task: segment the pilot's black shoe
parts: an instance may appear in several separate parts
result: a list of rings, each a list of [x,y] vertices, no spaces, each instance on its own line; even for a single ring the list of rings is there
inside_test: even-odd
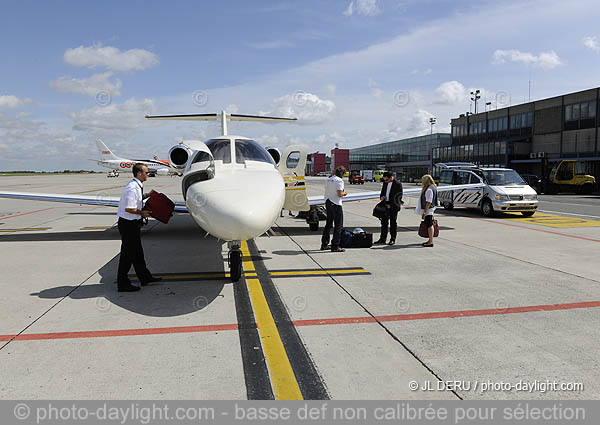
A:
[[[163,278],[159,277],[152,277],[148,280],[143,282],[141,282],[141,286],[145,286],[151,283],[159,282],[163,280]]]
[[[391,239],[389,243],[388,242],[388,246],[389,244],[390,246],[395,244],[395,239]]]
[[[379,239],[372,244],[377,245],[381,245],[386,244],[386,243],[385,239],[381,239],[381,238]]]
[[[328,250],[332,247],[329,245],[321,245],[320,250]]]
[[[141,288],[138,286],[134,286],[130,284],[124,284],[122,285],[118,285],[118,292],[132,292],[139,291]]]

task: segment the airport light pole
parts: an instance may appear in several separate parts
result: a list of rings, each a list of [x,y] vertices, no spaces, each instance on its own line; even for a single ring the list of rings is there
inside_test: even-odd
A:
[[[486,102],[485,106],[486,104],[486,110],[487,112],[487,107],[489,107],[491,111],[491,102]]]
[[[473,91],[470,92],[471,96],[471,100],[474,101],[475,106],[475,110],[474,113],[477,114],[477,100],[481,98],[480,91],[478,88],[477,90]]]
[[[433,126],[436,122],[436,117],[432,117],[429,119],[430,127],[430,135],[432,135]]]

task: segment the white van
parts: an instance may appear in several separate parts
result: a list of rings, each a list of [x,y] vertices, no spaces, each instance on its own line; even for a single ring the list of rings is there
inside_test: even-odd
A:
[[[482,184],[478,187],[448,191],[439,191],[438,198],[440,205],[449,210],[455,207],[462,207],[479,208],[485,216],[493,216],[495,212],[520,212],[527,217],[532,216],[538,208],[537,192],[527,184],[515,170],[504,168],[495,168],[477,167],[473,165],[464,165],[444,168],[443,164],[435,164],[441,168],[439,186],[450,185],[473,184]]]

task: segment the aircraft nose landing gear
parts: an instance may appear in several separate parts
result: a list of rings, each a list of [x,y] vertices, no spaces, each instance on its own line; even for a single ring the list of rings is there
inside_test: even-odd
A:
[[[228,261],[229,265],[230,275],[232,282],[237,282],[241,278],[242,270],[242,253],[240,247],[239,242],[234,242],[231,246],[228,255]]]

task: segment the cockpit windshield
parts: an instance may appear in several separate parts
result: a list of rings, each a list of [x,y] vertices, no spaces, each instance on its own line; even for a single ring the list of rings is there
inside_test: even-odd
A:
[[[486,180],[489,185],[496,185],[500,186],[507,185],[525,185],[527,184],[516,171],[512,170],[483,170],[483,174]]]
[[[265,162],[271,164],[275,164],[271,156],[266,149],[257,142],[253,140],[241,139],[236,139],[235,141],[236,163],[243,164],[247,161],[254,161]]]
[[[219,160],[223,161],[223,164],[231,164],[231,141],[228,139],[212,139],[205,143],[210,150],[213,156],[214,160]]]

